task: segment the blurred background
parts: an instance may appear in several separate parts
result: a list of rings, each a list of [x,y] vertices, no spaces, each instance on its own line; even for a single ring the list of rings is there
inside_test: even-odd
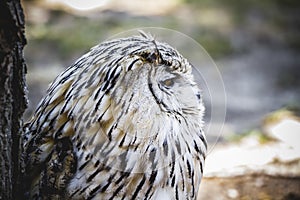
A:
[[[202,45],[215,62],[222,77],[225,87],[227,100],[222,98],[219,102],[226,103],[226,121],[218,121],[224,129],[208,136],[211,148],[206,162],[205,175],[201,185],[199,199],[300,199],[300,53],[300,2],[296,0],[243,0],[166,0],[162,1],[140,0],[92,0],[88,1],[72,0],[22,0],[26,19],[26,35],[28,43],[25,49],[25,54],[28,70],[27,79],[29,94],[29,107],[24,117],[29,118],[49,86],[56,76],[92,47],[114,35],[127,30],[143,27],[161,27],[176,30],[189,36]],[[214,73],[208,73],[205,79],[214,81]],[[222,93],[216,89],[214,93]]]

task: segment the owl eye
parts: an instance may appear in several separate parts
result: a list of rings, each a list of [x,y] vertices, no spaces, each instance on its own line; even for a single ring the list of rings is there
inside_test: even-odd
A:
[[[169,88],[173,86],[174,84],[174,78],[169,78],[171,79],[167,79],[163,81],[161,81],[161,84],[164,85],[164,86]]]

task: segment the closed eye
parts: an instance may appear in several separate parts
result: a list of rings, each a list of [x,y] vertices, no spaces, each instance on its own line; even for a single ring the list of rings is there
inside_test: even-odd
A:
[[[171,77],[173,78],[169,78],[159,82],[158,86],[160,89],[161,90],[165,92],[166,94],[170,95],[174,92],[170,89],[174,86],[175,82],[175,78]]]
[[[161,83],[162,85],[168,88],[172,87],[174,84],[174,78],[169,78],[171,79],[167,79],[163,81],[161,81]]]

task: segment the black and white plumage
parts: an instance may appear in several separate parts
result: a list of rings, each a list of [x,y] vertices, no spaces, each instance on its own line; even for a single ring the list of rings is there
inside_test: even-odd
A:
[[[204,108],[199,90],[193,78],[191,64],[173,48],[167,44],[157,41],[142,32],[141,36],[135,36],[107,41],[93,48],[57,77],[51,85],[32,118],[25,127],[24,146],[25,180],[28,185],[26,194],[32,199],[168,199],[196,199],[199,186],[203,172],[204,161],[207,147],[205,137],[202,129]]]

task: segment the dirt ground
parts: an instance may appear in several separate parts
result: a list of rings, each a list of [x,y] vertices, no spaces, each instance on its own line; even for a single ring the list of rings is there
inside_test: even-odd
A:
[[[253,175],[240,176],[221,178],[220,177],[212,178],[205,178],[203,179],[200,187],[200,191],[198,196],[198,200],[208,199],[211,200],[227,200],[231,199],[254,200],[300,200],[300,177],[277,177],[266,175],[251,174]]]

